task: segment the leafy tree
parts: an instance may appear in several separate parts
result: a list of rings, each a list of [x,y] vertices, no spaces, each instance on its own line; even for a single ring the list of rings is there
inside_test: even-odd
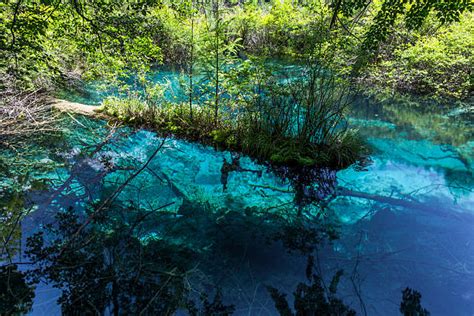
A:
[[[344,25],[339,16],[353,18],[352,23],[357,22],[366,12],[369,8],[379,8],[364,37],[362,45],[362,50],[359,57],[366,60],[365,56],[368,52],[373,53],[381,42],[384,42],[393,31],[399,18],[403,18],[405,25],[410,31],[420,27],[430,14],[434,14],[441,23],[449,23],[459,21],[462,14],[466,11],[471,11],[474,7],[472,1],[466,0],[456,0],[452,1],[436,0],[384,0],[380,2],[369,0],[335,0],[332,4],[333,9],[330,27],[334,27],[338,22]]]
[[[226,80],[226,73],[229,69],[235,63],[238,50],[240,46],[237,39],[233,38],[232,33],[229,29],[229,21],[223,19],[224,9],[220,0],[214,0],[210,2],[210,6],[203,6],[206,18],[196,49],[196,53],[198,56],[198,66],[202,75],[202,79],[200,85],[204,93],[211,96],[207,102],[209,105],[212,99],[213,117],[214,126],[218,126],[220,103],[225,92],[222,88]]]
[[[407,27],[412,30],[420,27],[430,13],[433,12],[439,19],[443,23],[447,23],[459,21],[461,14],[467,10],[472,10],[473,6],[472,2],[468,0],[445,1],[441,0],[428,0],[424,1],[414,0],[385,0],[380,10],[375,17],[374,22],[369,29],[364,44],[367,49],[374,49],[378,43],[385,40],[391,31],[395,24],[397,17],[403,15]]]
[[[153,41],[156,24],[150,17],[151,1],[114,1],[66,0],[34,1],[19,0],[0,4],[3,31],[0,42],[2,54],[2,69],[14,74],[23,81],[31,78],[33,74],[55,76],[66,75],[71,69],[65,68],[65,62],[74,58],[73,65],[78,66],[82,60],[83,70],[94,76],[120,72],[129,69],[139,69],[148,68],[150,64],[161,60],[161,50]]]

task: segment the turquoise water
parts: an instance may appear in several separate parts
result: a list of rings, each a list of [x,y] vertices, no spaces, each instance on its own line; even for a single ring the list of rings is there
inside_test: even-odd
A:
[[[322,199],[303,207],[295,205],[295,191],[290,182],[279,177],[269,168],[242,157],[240,161],[242,169],[229,174],[227,189],[223,190],[221,171],[223,160],[231,161],[232,154],[175,139],[167,139],[154,159],[125,187],[101,222],[94,224],[90,231],[99,232],[104,240],[131,227],[145,250],[157,243],[165,243],[169,249],[143,261],[159,269],[186,271],[187,290],[191,293],[213,293],[220,288],[225,304],[234,304],[236,315],[276,315],[276,310],[265,286],[273,286],[291,297],[298,283],[305,281],[306,259],[309,251],[318,258],[318,272],[327,283],[339,268],[345,271],[338,288],[338,297],[362,315],[398,315],[402,289],[409,287],[422,293],[422,305],[434,315],[472,315],[474,311],[474,144],[472,114],[440,108],[416,108],[388,100],[383,103],[361,97],[351,110],[350,124],[359,130],[373,149],[370,164],[362,168],[354,166],[336,173],[328,170],[319,170],[314,185]],[[163,140],[150,131],[121,128],[104,145],[99,145],[107,136],[109,131],[104,123],[78,117],[65,123],[69,130],[64,146],[40,157],[42,162],[59,161],[61,166],[36,177],[48,179],[48,189],[28,191],[29,198],[37,207],[21,222],[22,243],[35,232],[44,231],[47,223],[56,223],[55,214],[71,206],[83,221],[88,215],[86,204],[99,201],[112,194],[136,169],[143,165]],[[84,278],[65,274],[60,277],[66,283],[59,287],[44,275],[38,286],[31,315],[60,315],[61,305],[57,301],[62,293],[83,285]],[[118,238],[114,247],[100,239],[86,254],[91,261],[94,248],[100,254],[111,248],[120,249],[124,239]],[[119,262],[134,262],[132,250],[127,250],[118,257],[106,261],[118,271],[125,269]],[[103,97],[94,93],[83,97],[69,96],[73,100],[95,104]],[[123,274],[117,273],[125,285],[122,292],[138,296]],[[101,274],[92,266],[81,272],[88,281]],[[158,80],[168,80],[177,85],[172,71],[160,73]],[[333,241],[328,240],[328,230],[337,232],[339,238]],[[308,232],[323,231],[318,238]],[[99,288],[89,287],[88,291],[100,292]],[[45,239],[54,241],[53,233]],[[138,225],[133,224],[137,217],[141,219]]]

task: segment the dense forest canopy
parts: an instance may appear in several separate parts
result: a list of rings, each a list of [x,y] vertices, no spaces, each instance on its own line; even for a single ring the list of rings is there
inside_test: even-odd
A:
[[[87,78],[117,74],[126,69],[142,69],[161,62],[188,64],[194,50],[200,49],[200,38],[216,20],[227,39],[235,42],[234,52],[263,56],[299,56],[311,53],[318,41],[338,56],[334,63],[343,71],[352,73],[371,82],[391,81],[401,91],[409,89],[410,84],[421,86],[411,91],[460,98],[467,97],[471,89],[466,83],[472,57],[465,53],[472,49],[472,37],[468,37],[472,28],[471,1],[466,0],[454,1],[431,0],[427,1],[348,1],[344,0],[328,1],[85,1],[79,0],[39,1],[20,0],[1,2],[1,22],[2,72],[14,73],[25,82],[42,77],[50,79],[59,76]],[[418,62],[415,56],[397,53],[398,49],[414,52],[429,41],[431,50],[453,53],[458,61],[444,65],[441,74],[454,76],[456,84],[442,83],[440,87],[426,79],[418,79],[416,75],[395,73],[411,65],[415,70],[433,66],[428,56]],[[387,67],[387,62],[391,63],[388,78],[379,78],[378,66]],[[461,26],[448,26],[455,21]],[[455,86],[463,79],[463,87]]]

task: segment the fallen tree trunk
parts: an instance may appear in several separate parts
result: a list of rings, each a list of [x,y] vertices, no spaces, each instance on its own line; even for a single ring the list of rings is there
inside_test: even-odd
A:
[[[59,99],[51,99],[49,102],[53,108],[57,110],[62,112],[73,113],[94,117],[103,117],[103,115],[97,111],[98,107],[99,106],[95,106],[78,103]]]

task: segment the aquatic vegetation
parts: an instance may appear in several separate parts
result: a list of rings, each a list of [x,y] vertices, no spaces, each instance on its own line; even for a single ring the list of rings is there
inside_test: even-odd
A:
[[[266,75],[261,73],[257,66],[250,74],[249,80],[255,76],[260,76],[260,85],[249,90],[240,89],[236,98],[232,95],[221,97],[224,109],[217,113],[215,106],[195,105],[188,107],[184,104],[171,102],[164,98],[152,101],[148,98],[137,95],[124,99],[111,97],[103,101],[100,111],[132,124],[151,128],[165,135],[171,134],[175,136],[215,146],[220,149],[240,151],[258,160],[278,165],[312,166],[321,165],[339,168],[350,165],[367,153],[367,148],[353,130],[348,130],[344,112],[350,103],[350,95],[343,83],[339,82],[321,66],[312,65],[296,70],[304,75],[296,76],[294,72]]]

